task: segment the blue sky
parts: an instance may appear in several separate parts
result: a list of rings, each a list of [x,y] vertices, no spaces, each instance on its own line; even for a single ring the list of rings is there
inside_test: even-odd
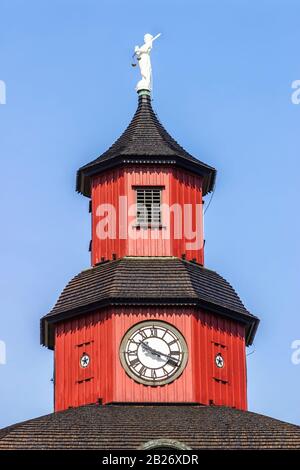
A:
[[[78,167],[99,155],[119,136],[135,111],[137,99],[134,89],[139,74],[130,65],[133,46],[142,42],[144,32],[163,33],[153,48],[154,90],[153,105],[165,127],[192,154],[219,170],[215,194],[205,218],[206,240],[206,265],[224,275],[233,285],[248,308],[262,319],[254,345],[248,352],[248,378],[249,404],[250,410],[300,424],[299,388],[300,384],[300,366],[291,362],[291,342],[300,338],[299,261],[299,146],[300,105],[291,104],[292,82],[300,78],[300,60],[298,55],[300,3],[292,0],[153,0],[147,3],[139,1],[57,0],[40,1],[1,0],[0,79],[6,83],[6,105],[0,105],[1,206],[0,339],[7,343],[7,365],[0,365],[0,427],[51,412],[53,395],[52,376],[53,354],[39,345],[39,318],[50,310],[69,278],[89,265],[90,224],[87,199],[75,193],[75,173]]]

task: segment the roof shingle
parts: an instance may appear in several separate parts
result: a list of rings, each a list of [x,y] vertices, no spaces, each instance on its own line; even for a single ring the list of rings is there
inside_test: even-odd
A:
[[[52,347],[45,339],[50,337],[46,330],[53,327],[54,323],[68,317],[90,312],[102,306],[121,304],[122,305],[190,305],[199,306],[243,322],[246,326],[247,336],[247,343],[251,345],[259,320],[245,308],[238,295],[227,281],[217,273],[195,263],[172,257],[126,257],[118,260],[105,262],[83,271],[73,278],[64,289],[53,309],[42,318],[42,344]]]
[[[77,191],[87,196],[90,196],[90,177],[113,166],[137,162],[149,164],[175,164],[191,170],[203,176],[203,191],[204,195],[212,190],[214,186],[216,171],[214,168],[200,161],[191,155],[178,144],[162,126],[152,108],[150,96],[144,95],[140,95],[137,110],[131,122],[125,131],[109,149],[96,159],[80,168],[77,173]]]
[[[112,405],[100,406],[95,404],[76,408],[44,416],[3,429],[0,433],[0,450],[15,449],[135,449],[143,447],[147,442],[158,439],[169,439],[178,441],[192,449],[300,449],[300,427],[258,414],[224,407],[191,405]]]

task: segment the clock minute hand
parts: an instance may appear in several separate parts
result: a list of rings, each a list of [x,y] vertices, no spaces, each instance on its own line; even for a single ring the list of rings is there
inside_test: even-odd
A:
[[[178,366],[178,361],[177,361],[172,358],[173,357],[169,355],[164,353],[161,353],[161,355],[167,358],[168,358],[169,361],[167,362],[170,362],[177,366]]]

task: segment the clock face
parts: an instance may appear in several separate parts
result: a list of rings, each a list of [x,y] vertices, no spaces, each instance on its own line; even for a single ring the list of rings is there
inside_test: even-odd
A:
[[[130,328],[123,338],[120,348],[120,359],[123,366],[128,375],[140,383],[153,386],[164,385],[173,381],[181,374],[186,365],[188,357],[188,352],[187,345],[184,338],[178,330],[171,325],[161,321],[152,320],[139,323]]]

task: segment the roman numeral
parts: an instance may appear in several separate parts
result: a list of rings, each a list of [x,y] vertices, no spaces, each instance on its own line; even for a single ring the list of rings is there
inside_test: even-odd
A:
[[[138,371],[141,376],[145,376],[146,370],[147,372],[147,367],[143,366],[142,366],[139,371]]]
[[[169,364],[176,367],[179,365],[178,361],[172,360],[174,359],[170,359],[168,360],[168,364]]]
[[[152,328],[151,329],[151,336],[157,337],[158,336],[158,332],[156,328],[154,327]]]
[[[147,337],[147,336],[143,330],[140,330],[139,333],[142,337],[144,339],[148,338]]]
[[[151,371],[151,375],[152,379],[156,379],[157,377],[157,375],[155,369],[152,369]]]
[[[167,344],[170,346],[174,344],[177,343],[177,340],[175,339]]]
[[[140,362],[138,358],[135,359],[131,361],[130,362],[130,366],[133,367],[138,366],[136,365],[140,364]]]
[[[132,339],[130,339],[130,342],[137,345],[140,345],[140,342],[138,342]]]

